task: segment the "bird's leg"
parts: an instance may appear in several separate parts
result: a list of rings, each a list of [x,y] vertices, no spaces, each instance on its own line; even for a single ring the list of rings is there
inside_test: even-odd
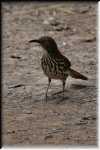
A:
[[[65,86],[65,80],[63,80],[63,98],[64,100],[64,96]]]
[[[60,91],[53,94],[54,95],[58,94],[63,93],[63,99],[64,97],[65,87],[66,79],[66,77],[63,81],[62,79],[63,90]]]
[[[48,85],[46,91],[45,100],[47,103],[47,98],[48,90],[50,86],[51,80],[52,79],[48,78]]]

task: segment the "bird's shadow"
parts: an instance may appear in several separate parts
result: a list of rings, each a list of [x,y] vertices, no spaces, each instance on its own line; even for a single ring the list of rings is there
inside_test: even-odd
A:
[[[95,95],[94,94],[93,91],[91,94],[91,90],[92,92],[94,88],[95,90],[96,86],[95,85],[91,85],[87,84],[89,85],[77,84],[71,84],[70,88],[67,88],[66,86],[64,94],[64,99],[63,96],[63,91],[54,92],[54,91],[52,88],[51,91],[48,91],[48,94],[46,103],[58,104],[73,103],[71,102],[76,103],[77,103],[81,104],[86,103],[90,96],[90,101],[93,101],[91,100],[91,96]],[[41,99],[44,103],[45,101],[45,97],[43,94],[42,97],[38,93],[38,101],[41,101]],[[41,97],[42,99],[39,98]]]
[[[79,84],[72,84],[71,87],[73,89],[77,89],[75,90],[79,89],[83,89],[88,87],[90,86]]]
[[[66,87],[64,94],[64,99],[63,96],[63,91],[59,91],[55,93],[51,94],[51,96],[48,96],[48,101],[55,101],[56,104],[62,104],[60,103],[64,104],[65,102],[71,100],[69,101],[74,101],[72,100],[77,99],[78,100],[79,98],[79,102],[81,98],[82,99],[83,98],[80,94],[79,96],[79,92],[77,93],[76,94],[75,90],[81,90],[79,91],[84,92],[84,96],[85,98],[86,92],[86,88],[87,90],[92,87],[89,85],[76,84],[72,84],[70,88],[71,89],[67,89]]]

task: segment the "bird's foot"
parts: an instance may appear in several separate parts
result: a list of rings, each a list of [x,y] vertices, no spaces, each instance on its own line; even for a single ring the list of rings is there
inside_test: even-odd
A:
[[[42,103],[45,104],[47,103],[47,97],[48,99],[47,95],[43,98]]]

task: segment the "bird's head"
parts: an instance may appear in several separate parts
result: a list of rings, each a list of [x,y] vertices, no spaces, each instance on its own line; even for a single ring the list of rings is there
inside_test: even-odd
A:
[[[58,52],[58,51],[57,45],[54,39],[48,36],[44,36],[38,39],[31,40],[29,41],[30,43],[35,42],[40,44],[44,49],[45,50],[51,55],[53,55]]]

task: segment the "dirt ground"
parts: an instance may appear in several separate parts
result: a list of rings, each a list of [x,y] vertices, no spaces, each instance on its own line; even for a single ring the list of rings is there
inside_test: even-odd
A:
[[[97,3],[93,2],[84,3],[76,2],[55,3],[37,2],[8,2],[2,3],[2,67],[3,71],[2,72],[3,77],[2,80],[3,89],[2,108],[2,136],[4,145],[22,145],[20,146],[31,145],[58,144],[62,144],[78,146],[83,145],[88,146],[97,145],[97,82],[96,84],[97,76],[97,53],[96,40],[97,18]],[[88,77],[88,81],[76,80],[69,77],[66,83],[65,99],[62,102],[62,93],[53,94],[62,90],[62,85],[60,80],[52,80],[51,87],[49,90],[47,104],[43,103],[44,96],[48,81],[41,68],[40,61],[43,51],[41,47],[36,44],[28,44],[29,40],[38,38],[44,35],[52,36],[55,39],[62,54],[69,58],[72,64],[72,68],[82,73]]]

